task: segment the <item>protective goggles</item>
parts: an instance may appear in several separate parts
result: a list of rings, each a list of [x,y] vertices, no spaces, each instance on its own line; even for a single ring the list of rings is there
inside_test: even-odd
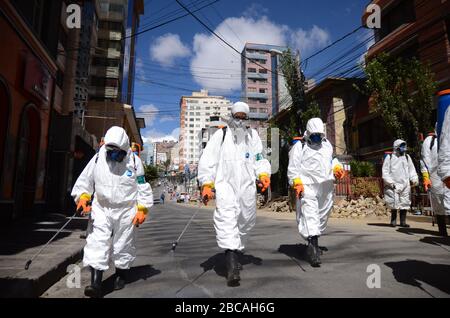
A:
[[[106,146],[107,158],[113,161],[120,162],[122,162],[125,157],[127,154],[127,152],[117,147],[113,146]]]
[[[323,138],[322,134],[318,133],[314,133],[316,134],[311,134],[309,137],[309,139],[312,143],[317,144],[321,143]]]

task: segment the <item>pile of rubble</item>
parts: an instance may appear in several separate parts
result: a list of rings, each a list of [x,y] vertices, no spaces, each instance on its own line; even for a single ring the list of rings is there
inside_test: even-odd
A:
[[[367,198],[361,197],[358,199],[349,201],[343,200],[335,204],[331,217],[340,218],[362,218],[372,216],[385,216],[389,215],[389,211],[386,207],[383,199],[378,196],[374,198]]]
[[[286,196],[282,196],[273,200],[266,205],[265,208],[273,212],[277,212],[284,213],[295,212],[290,210],[289,205],[288,197]]]
[[[389,211],[386,207],[383,199],[378,196],[374,198],[368,198],[360,197],[359,199],[350,201],[342,200],[337,201],[334,205],[331,217],[338,218],[363,218],[371,216],[372,217],[381,217],[389,215]],[[279,197],[268,204],[265,208],[266,208],[273,212],[284,213],[291,213],[296,211],[290,208],[289,205],[288,197]]]

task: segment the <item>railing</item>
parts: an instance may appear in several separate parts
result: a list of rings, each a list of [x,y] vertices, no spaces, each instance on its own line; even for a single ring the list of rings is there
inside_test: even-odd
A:
[[[360,189],[358,189],[358,185],[360,185],[363,183],[371,185],[371,192],[373,196],[377,195],[380,197],[384,197],[384,183],[381,177],[355,178],[347,176],[341,180],[336,180],[335,185],[335,194],[338,196],[344,196],[347,200],[358,199],[361,195]],[[411,204],[412,210],[419,210],[426,214],[431,214],[431,206],[428,194],[426,193],[421,193],[419,187],[411,187]]]

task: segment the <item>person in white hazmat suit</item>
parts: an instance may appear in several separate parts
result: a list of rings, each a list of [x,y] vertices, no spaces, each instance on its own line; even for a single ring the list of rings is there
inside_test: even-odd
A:
[[[443,120],[441,132],[439,138],[438,161],[438,175],[446,187],[448,192],[450,188],[450,114],[449,107],[445,113],[444,120]],[[449,204],[450,202],[446,201],[445,200],[444,204]],[[446,206],[447,212],[450,208],[450,207]]]
[[[216,198],[216,208],[214,214],[214,224],[216,232],[217,245],[225,251],[227,270],[227,282],[229,286],[238,286],[240,279],[239,271],[241,267],[238,256],[243,252],[250,231],[255,226],[256,214],[256,182],[258,178],[262,187],[261,191],[265,192],[270,185],[271,166],[268,160],[263,157],[263,148],[261,140],[256,130],[248,128],[245,122],[249,114],[249,106],[242,102],[237,102],[232,107],[232,116],[229,122],[228,126],[215,132],[207,144],[199,161],[198,172],[198,178],[202,191],[202,197],[205,203],[212,198],[212,192],[215,188]]]
[[[85,294],[90,297],[102,297],[101,281],[103,271],[108,270],[110,261],[114,263],[116,270],[114,289],[124,288],[127,272],[135,259],[136,253],[135,239],[136,227],[143,223],[149,210],[153,204],[153,196],[151,187],[145,180],[143,165],[139,157],[132,152],[127,134],[123,128],[115,126],[107,131],[104,142],[97,155],[92,158],[77,180],[71,192],[78,209],[82,208],[85,214],[91,210],[91,217],[93,221],[92,232],[88,235],[84,253],[83,264],[91,268],[91,285],[86,287]],[[95,191],[94,198],[92,204],[92,209],[88,206]]]
[[[447,237],[448,235],[446,225],[445,216],[450,214],[450,191],[442,181],[438,174],[438,142],[436,133],[431,133],[423,142],[421,154],[421,171],[423,178],[424,189],[429,193],[430,200],[432,209],[437,221],[440,236]]]
[[[318,239],[325,231],[329,215],[333,206],[334,186],[335,177],[340,179],[346,176],[342,165],[337,158],[333,158],[333,147],[329,141],[325,138],[324,125],[320,118],[313,118],[308,121],[304,137],[305,144],[299,142],[295,144],[290,153],[288,169],[288,177],[290,185],[293,187],[299,200],[300,207],[297,211],[297,221],[299,233],[308,243],[307,252],[312,266],[317,267],[321,264],[320,256],[321,252],[319,246]]]
[[[384,199],[387,206],[391,211],[391,220],[390,225],[394,228],[397,224],[397,210],[400,210],[400,227],[410,227],[406,222],[406,215],[411,205],[411,182],[414,186],[418,186],[418,176],[411,157],[407,153],[407,145],[405,141],[399,139],[394,142],[393,146],[394,150],[392,154],[387,155],[383,163],[382,170],[382,177],[385,185],[384,188]]]

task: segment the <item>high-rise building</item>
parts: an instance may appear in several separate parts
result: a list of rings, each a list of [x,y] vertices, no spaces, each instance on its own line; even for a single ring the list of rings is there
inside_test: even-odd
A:
[[[191,96],[182,96],[180,102],[180,135],[179,139],[180,145],[180,167],[184,167],[186,163],[193,166],[197,165],[200,157],[200,148],[199,146],[203,141],[200,139],[202,128],[209,128],[211,121],[211,117],[229,118],[231,110],[232,103],[222,96],[210,96],[207,90],[202,90],[199,92],[193,92]]]
[[[249,104],[250,108],[250,118],[253,122],[252,126],[259,127],[258,122],[263,122],[290,104],[290,98],[285,85],[285,80],[280,70],[280,55],[288,48],[286,47],[271,45],[246,43],[242,53],[246,57],[242,57],[241,62],[242,90],[243,100]]]
[[[144,12],[144,0],[98,0],[99,7],[98,40],[90,71],[89,103],[85,117],[86,121],[86,129],[93,134],[100,140],[111,126],[115,125],[122,126],[127,132],[130,137],[130,141],[143,144],[139,129],[145,128],[145,121],[136,117],[133,105],[133,98],[136,37],[132,35],[137,31],[139,24],[139,18]]]

